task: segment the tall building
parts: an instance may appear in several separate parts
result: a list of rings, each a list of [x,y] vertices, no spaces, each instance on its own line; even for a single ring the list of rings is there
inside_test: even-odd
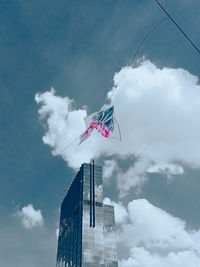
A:
[[[116,246],[115,237],[115,231],[114,208],[112,205],[107,205],[103,204],[103,194],[102,171],[102,167],[92,164],[87,164],[83,163],[71,184],[63,201],[61,207],[61,208],[57,255],[57,260],[56,267],[118,267]]]

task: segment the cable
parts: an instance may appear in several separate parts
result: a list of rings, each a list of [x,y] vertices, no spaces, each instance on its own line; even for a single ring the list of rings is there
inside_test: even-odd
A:
[[[200,55],[200,51],[199,49],[194,43],[182,29],[171,16],[161,4],[158,0],[154,0],[166,14],[175,25],[181,32],[185,37],[191,44],[196,50]]]
[[[22,182],[13,190],[9,193],[3,198],[0,201],[0,205],[8,199],[17,192],[27,183],[40,171],[44,169],[45,167],[49,165],[49,164],[52,160],[52,157],[50,160],[45,163],[39,168],[35,171],[26,179]],[[79,136],[69,144],[59,151],[58,150],[58,154],[62,153],[63,152],[67,149],[81,137]]]
[[[128,69],[133,63],[141,48],[143,44],[150,34],[158,28],[167,18],[168,17],[165,17],[161,20],[148,32],[147,33],[142,40],[138,46],[136,50],[136,51],[132,57],[132,59],[131,59],[129,64],[127,65],[123,74],[121,78],[116,87],[116,88],[119,87],[119,86],[125,75]],[[114,92],[113,90],[113,93],[109,96],[108,101],[113,96]]]

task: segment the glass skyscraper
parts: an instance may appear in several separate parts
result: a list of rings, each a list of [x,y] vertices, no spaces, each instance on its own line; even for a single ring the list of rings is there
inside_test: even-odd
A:
[[[83,163],[71,184],[63,201],[61,207],[60,221],[58,243],[56,267],[118,267],[115,234],[114,206],[103,204],[103,194],[102,171],[102,167],[92,164],[87,164]]]

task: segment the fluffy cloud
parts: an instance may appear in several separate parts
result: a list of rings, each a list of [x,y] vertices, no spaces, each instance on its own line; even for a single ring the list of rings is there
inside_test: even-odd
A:
[[[148,168],[147,171],[149,173],[158,173],[165,174],[169,177],[167,178],[171,178],[171,175],[176,175],[180,174],[180,175],[184,173],[184,170],[180,165],[176,164],[163,163],[159,164],[156,164]]]
[[[35,210],[32,204],[30,204],[22,208],[22,210],[17,212],[16,215],[20,218],[22,223],[25,228],[29,229],[35,227],[42,226],[44,221],[42,215],[41,210]]]
[[[133,201],[128,204],[128,212],[130,223],[122,226],[122,233],[121,237],[126,245],[130,246],[136,246],[144,242],[146,248],[151,249],[165,249],[167,250],[182,249],[192,245],[194,241],[189,233],[185,229],[185,223],[178,218],[173,217],[161,209],[154,206],[144,199],[141,199]],[[134,237],[133,239],[130,239],[130,231]]]
[[[108,198],[105,198],[103,202],[104,204],[113,205],[115,210],[114,216],[115,214],[115,220],[116,224],[120,224],[125,223],[128,217],[128,214],[126,209],[120,202],[118,203],[112,201]]]
[[[135,248],[131,250],[131,257],[127,260],[121,260],[119,263],[119,267],[135,267],[133,266],[140,267],[170,267],[168,266],[175,267],[181,267],[183,266],[196,267],[200,266],[200,259],[198,255],[195,252],[191,251],[172,252],[168,254],[166,255],[168,256],[163,256],[157,253],[152,254],[148,252],[148,251],[141,247],[142,248]]]
[[[137,193],[141,192],[141,188],[144,183],[147,179],[146,170],[147,169],[149,165],[149,161],[145,159],[139,159],[141,160],[137,160],[135,164],[132,166],[125,172],[122,170],[119,171],[117,175],[117,184],[120,192],[119,197],[119,198],[123,198],[127,193],[131,187],[137,189]]]
[[[40,119],[46,119],[47,127],[47,131],[43,138],[43,142],[53,147],[53,155],[61,155],[65,161],[67,161],[71,167],[77,168],[82,163],[84,158],[87,162],[91,158],[91,154],[88,150],[88,154],[87,156],[84,149],[84,145],[79,147],[76,145],[79,143],[66,147],[70,144],[77,138],[84,129],[84,123],[83,118],[87,115],[86,111],[82,109],[76,110],[72,108],[73,101],[67,97],[63,98],[55,95],[55,90],[51,87],[51,91],[40,94],[36,94],[35,98],[36,102],[42,104],[41,108],[39,109]]]
[[[122,243],[129,251],[129,258],[120,260],[119,267],[130,267],[135,266],[140,267],[148,267],[152,266],[157,267],[164,266],[162,267],[174,266],[172,267],[188,266],[193,267],[200,266],[200,232],[195,230],[187,231],[185,222],[178,218],[174,217],[163,210],[154,206],[144,199],[137,199],[139,200],[134,200],[129,203],[127,209],[126,220],[119,224],[120,227],[118,231],[119,250]],[[122,205],[120,202],[120,207],[115,204],[115,208],[116,214],[120,214],[119,217],[120,219],[122,214],[117,211],[122,209]]]
[[[104,161],[103,172],[103,178],[105,183],[108,183],[109,180],[112,176],[114,172],[114,171],[118,169],[117,162],[114,160],[106,160]]]
[[[118,175],[118,185],[121,195],[124,196],[131,187],[140,187],[147,179],[148,172],[157,172],[165,174],[169,177],[183,173],[184,166],[188,166],[194,168],[200,168],[200,155],[198,152],[200,149],[200,119],[198,115],[200,111],[200,88],[197,78],[185,70],[181,69],[164,68],[160,69],[156,65],[149,61],[144,61],[139,66],[134,69],[130,67],[126,68],[126,75],[124,75],[124,68],[114,76],[114,87],[108,94],[110,103],[115,106],[115,115],[120,125],[122,137],[122,141],[111,140],[107,140],[94,131],[91,137],[79,146],[75,144],[69,147],[63,151],[63,148],[81,134],[85,128],[83,119],[87,114],[85,109],[78,109],[73,108],[73,101],[66,97],[62,98],[56,95],[54,90],[36,95],[35,99],[37,103],[42,105],[39,110],[41,119],[46,119],[47,130],[43,138],[43,142],[53,147],[53,155],[60,155],[67,161],[69,166],[75,168],[79,167],[82,162],[87,162],[93,157],[97,157],[102,154],[112,156],[116,155],[122,159],[134,159],[129,169],[123,174]]]

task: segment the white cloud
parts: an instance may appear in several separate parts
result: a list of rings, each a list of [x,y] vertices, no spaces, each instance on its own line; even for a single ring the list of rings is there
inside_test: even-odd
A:
[[[133,266],[140,267],[181,267],[185,266],[192,267],[199,267],[200,265],[200,260],[199,256],[197,256],[195,252],[191,251],[187,251],[173,252],[170,253],[165,256],[163,256],[157,253],[151,253],[146,250],[142,247],[138,248],[135,248],[131,250],[131,256],[127,260],[123,260],[119,261],[119,267],[135,267]]]
[[[150,173],[157,173],[166,174],[168,178],[171,178],[171,175],[180,175],[184,173],[184,169],[179,165],[177,164],[161,163],[162,164],[157,164],[153,165],[147,169],[147,172]]]
[[[103,203],[109,205],[113,205],[114,207],[114,211],[116,225],[117,224],[125,223],[127,219],[128,215],[126,208],[123,206],[121,202],[117,203],[112,201],[108,198],[105,198],[103,201]]]
[[[184,248],[189,245],[190,247],[194,241],[186,230],[185,232],[185,223],[178,218],[173,217],[166,212],[154,206],[144,199],[140,199],[138,200],[134,200],[128,204],[128,212],[131,223],[123,226],[122,236],[126,244],[131,245],[137,245],[141,243],[145,243],[145,247],[149,248],[160,249],[171,249]],[[130,231],[134,237],[133,241],[129,239],[130,235]]]
[[[102,139],[98,132],[90,137],[90,141],[87,140],[80,145],[79,145],[79,136],[84,132],[85,128],[84,119],[87,115],[86,109],[73,109],[72,104],[74,102],[67,97],[63,98],[55,95],[55,91],[52,87],[51,91],[40,94],[36,94],[35,99],[38,104],[43,104],[39,110],[40,118],[42,119],[46,119],[47,129],[46,133],[43,137],[43,142],[53,147],[53,155],[61,155],[70,167],[77,168],[84,162],[89,162],[92,157],[100,155],[101,150],[99,149]],[[75,141],[73,144],[68,147],[73,141]]]
[[[127,215],[128,219],[125,223],[121,224],[121,229],[119,230],[118,237],[119,246],[125,246],[129,251],[129,259],[121,259],[119,266],[124,267],[135,266],[140,267],[161,267],[159,266],[166,267],[171,266],[175,267],[186,266],[195,267],[200,266],[200,232],[193,230],[187,231],[185,222],[180,219],[173,216],[161,209],[154,206],[144,199],[132,200],[128,205],[128,213]]]
[[[109,180],[112,176],[114,172],[114,171],[118,169],[117,162],[114,160],[106,160],[104,161],[103,172],[103,178],[105,183],[108,183]]]
[[[139,159],[141,160],[136,161],[134,165],[129,168],[126,172],[123,172],[122,170],[118,172],[117,179],[117,185],[120,191],[119,198],[123,198],[127,193],[131,187],[133,188],[137,188],[137,193],[139,193],[141,189],[142,186],[147,179],[147,176],[145,171],[149,165],[149,164],[148,160],[143,159]]]
[[[44,222],[42,215],[41,210],[35,210],[32,204],[30,204],[22,208],[22,210],[17,212],[16,215],[20,218],[22,223],[25,228],[29,229],[35,227],[42,226]]]
[[[35,100],[42,105],[39,111],[41,118],[46,119],[47,131],[43,139],[44,143],[53,147],[53,154],[56,155],[60,154],[68,163],[70,167],[76,168],[83,162],[87,162],[93,157],[97,157],[102,154],[111,156],[117,155],[119,159],[134,158],[130,167],[125,174],[129,176],[126,178],[124,174],[118,176],[118,184],[122,197],[126,194],[130,188],[141,186],[147,179],[147,173],[152,171],[160,172],[168,176],[173,175],[182,174],[184,166],[188,166],[192,168],[200,168],[200,155],[198,151],[200,150],[200,118],[198,115],[200,112],[200,88],[197,77],[182,69],[163,68],[161,69],[157,67],[151,61],[145,61],[136,68],[128,67],[125,75],[116,89],[116,86],[124,73],[124,68],[114,76],[114,87],[107,95],[111,97],[110,102],[115,108],[115,115],[120,125],[122,137],[122,143],[115,140],[107,140],[97,133],[97,131],[93,133],[91,137],[79,146],[75,145],[62,152],[58,152],[61,150],[85,130],[83,119],[87,113],[85,109],[77,109],[72,108],[72,99],[56,96],[54,90],[36,95]]]

